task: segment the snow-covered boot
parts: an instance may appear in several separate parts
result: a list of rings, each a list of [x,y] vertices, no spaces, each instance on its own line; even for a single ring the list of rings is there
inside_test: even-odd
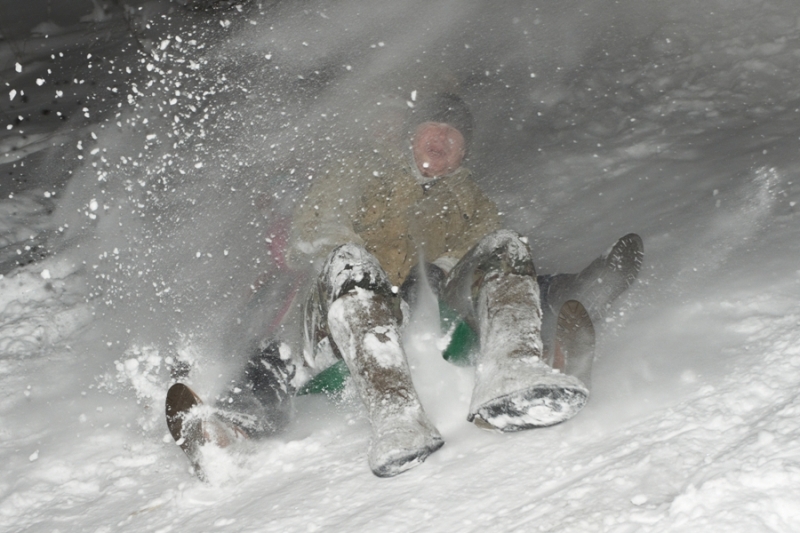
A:
[[[328,315],[328,324],[333,338],[349,368],[360,396],[367,410],[372,429],[372,437],[368,454],[369,463],[374,475],[381,477],[390,477],[416,466],[444,444],[442,437],[427,417],[420,403],[412,382],[397,326],[389,306],[382,297],[368,290],[357,287],[352,291],[342,296],[331,305]]]
[[[316,304],[306,307],[312,311],[312,318],[322,313],[326,318],[324,326],[349,369],[356,388],[367,411],[372,429],[372,436],[368,454],[369,464],[374,474],[380,477],[394,476],[419,464],[443,445],[444,441],[423,410],[412,382],[399,331],[400,314],[399,309],[400,298],[392,292],[388,278],[376,259],[360,246],[345,245],[334,250],[322,270]],[[318,326],[312,326],[309,331],[318,331]]]
[[[577,414],[587,401],[588,389],[579,379],[555,369],[543,360],[541,336],[541,312],[539,304],[539,288],[534,276],[497,272],[485,278],[479,293],[477,307],[481,341],[481,348],[476,367],[476,379],[468,419],[483,428],[510,432],[560,423]]]

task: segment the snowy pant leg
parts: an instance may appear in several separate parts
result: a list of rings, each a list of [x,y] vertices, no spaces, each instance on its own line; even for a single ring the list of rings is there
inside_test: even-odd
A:
[[[444,290],[445,302],[457,311],[479,332],[481,349],[476,362],[476,379],[468,419],[488,428],[511,431],[555,424],[574,416],[585,404],[588,391],[579,380],[553,370],[542,358],[540,295],[533,262],[529,248],[519,235],[510,230],[501,230],[484,237],[452,270]]]
[[[332,353],[340,355],[347,365],[370,420],[372,435],[368,457],[372,472],[381,477],[393,476],[418,464],[443,445],[443,440],[424,412],[413,385],[399,330],[401,320],[400,297],[393,293],[388,278],[376,259],[363,248],[355,245],[343,245],[332,252],[325,264],[306,308],[306,346],[316,364],[320,363],[318,346],[327,340]]]
[[[241,428],[252,438],[260,438],[274,434],[284,429],[290,422],[293,408],[292,399],[294,392],[290,384],[295,369],[281,359],[277,341],[255,354],[248,360],[240,376],[230,386],[227,394],[221,397],[216,403],[219,414]]]
[[[535,278],[535,269],[529,248],[516,232],[508,230],[498,230],[481,239],[455,266],[448,275],[443,292],[443,298],[446,304],[461,315],[476,332],[481,329],[478,322],[477,305],[479,293],[486,280],[495,278],[501,275],[512,274],[517,276]]]

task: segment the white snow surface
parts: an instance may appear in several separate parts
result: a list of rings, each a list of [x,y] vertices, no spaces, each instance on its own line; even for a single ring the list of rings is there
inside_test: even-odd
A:
[[[800,159],[800,21],[795,0],[678,0],[668,3],[620,2],[617,9],[577,0],[550,7],[523,1],[482,13],[477,5],[460,2],[338,3],[245,7],[216,15],[213,39],[198,31],[154,25],[135,42],[119,14],[93,1],[74,28],[58,20],[21,20],[18,28],[38,28],[25,36],[0,21],[0,172],[0,261],[25,253],[32,240],[47,235],[49,258],[5,272],[0,282],[0,531],[214,531],[502,531],[778,531],[800,531]],[[422,403],[447,443],[425,463],[393,479],[376,479],[367,468],[368,422],[351,394],[335,402],[323,396],[297,398],[296,421],[287,433],[233,450],[211,450],[208,485],[197,480],[167,431],[162,410],[172,364],[192,362],[191,384],[206,398],[213,398],[239,366],[250,322],[269,321],[271,307],[248,305],[256,277],[274,283],[274,300],[293,283],[274,266],[279,221],[317,171],[297,158],[324,153],[328,124],[362,81],[392,71],[393,61],[430,57],[423,49],[453,54],[453,70],[475,84],[463,88],[477,119],[471,163],[482,187],[500,204],[509,226],[528,236],[540,272],[576,272],[626,232],[637,231],[645,242],[644,271],[604,324],[599,324],[591,401],[577,417],[559,426],[509,435],[485,432],[466,422],[474,371],[450,365],[439,357],[437,320],[428,301],[406,330],[404,342]],[[164,13],[154,1],[142,13]]]

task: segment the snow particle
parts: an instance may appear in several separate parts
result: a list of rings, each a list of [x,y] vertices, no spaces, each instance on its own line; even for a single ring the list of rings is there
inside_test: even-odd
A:
[[[21,64],[17,62],[15,65],[15,68],[16,72],[21,73],[23,69]]]
[[[48,269],[44,269],[40,274],[43,279],[47,280],[51,279],[51,274]]]
[[[645,504],[648,500],[647,496],[643,495],[642,493],[631,498],[631,503],[637,506],[640,506]]]
[[[12,100],[16,97],[17,93],[18,92],[14,89],[11,89],[10,93],[9,91],[9,96],[10,100]]]

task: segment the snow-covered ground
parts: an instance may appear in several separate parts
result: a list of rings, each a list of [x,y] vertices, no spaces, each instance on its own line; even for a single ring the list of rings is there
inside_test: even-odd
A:
[[[83,22],[60,26],[41,11],[0,25],[0,316],[0,528],[4,531],[753,531],[800,531],[800,297],[800,14],[794,0],[677,0],[666,5],[619,1],[613,9],[585,0],[551,3],[515,2],[490,7],[453,0],[441,2],[248,4],[214,16],[200,14],[171,23],[157,18],[167,4],[144,2],[125,24],[118,8],[75,2],[86,13]],[[368,424],[352,398],[299,397],[296,423],[281,437],[218,452],[209,464],[209,484],[199,482],[167,432],[162,409],[171,366],[178,358],[194,362],[193,385],[211,398],[238,365],[250,328],[272,318],[278,304],[254,305],[249,286],[259,280],[278,293],[291,283],[274,258],[283,220],[309,180],[355,121],[372,84],[395,75],[409,98],[420,79],[407,76],[417,70],[452,74],[475,111],[478,128],[471,163],[482,185],[502,206],[508,225],[528,235],[541,272],[577,271],[621,235],[636,230],[645,240],[644,273],[599,331],[592,399],[580,416],[560,426],[506,436],[481,431],[466,422],[472,372],[439,359],[429,309],[422,308],[405,338],[422,401],[447,442],[427,463],[393,479],[377,479],[367,469]]]

